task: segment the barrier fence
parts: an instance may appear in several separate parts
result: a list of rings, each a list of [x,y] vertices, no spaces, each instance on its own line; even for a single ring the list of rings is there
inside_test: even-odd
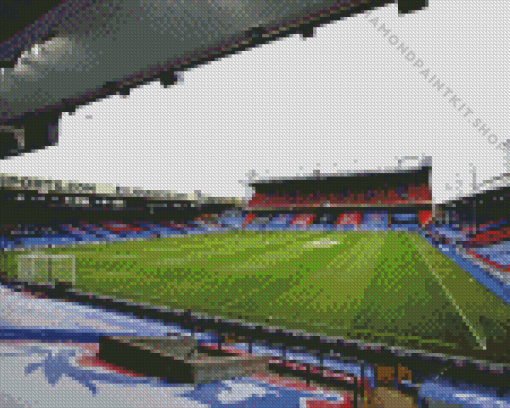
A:
[[[438,377],[446,369],[455,378],[468,380],[493,387],[506,387],[510,380],[510,364],[497,364],[472,358],[454,357],[436,353],[425,353],[421,351],[364,342],[336,337],[318,336],[301,332],[269,327],[183,311],[167,309],[143,304],[135,304],[128,300],[113,299],[88,293],[80,293],[66,287],[62,288],[58,285],[39,285],[0,278],[0,282],[18,290],[44,291],[48,297],[63,298],[119,312],[132,314],[142,318],[155,319],[176,326],[177,331],[184,329],[190,331],[195,335],[202,333],[212,334],[208,341],[212,341],[219,352],[245,351],[250,353],[271,352],[274,357],[271,364],[275,370],[305,377],[307,382],[314,381],[354,390],[356,405],[359,394],[363,403],[368,403],[372,392],[381,387],[412,395],[420,406],[419,387],[424,381]]]

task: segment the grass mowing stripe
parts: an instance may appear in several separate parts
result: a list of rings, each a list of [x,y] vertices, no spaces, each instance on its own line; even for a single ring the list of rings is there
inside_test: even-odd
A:
[[[388,234],[382,235],[373,235],[361,241],[356,245],[347,250],[344,259],[333,267],[329,266],[335,262],[330,262],[327,268],[310,277],[311,279],[324,279],[327,290],[313,298],[309,304],[308,309],[313,309],[314,318],[312,325],[324,326],[324,322],[330,320],[334,317],[335,321],[348,321],[351,315],[355,313],[354,302],[363,296],[366,287],[370,281],[382,250],[385,246],[388,239]]]
[[[440,285],[433,277],[427,267],[402,233],[391,234],[387,246],[387,250],[376,267],[376,273],[365,293],[365,297],[359,301],[357,312],[349,322],[348,331],[353,335],[366,333],[375,341],[380,337],[391,333],[396,338],[409,338],[409,344],[394,344],[405,346],[421,345],[426,348],[426,342],[445,345],[451,349],[466,348],[476,345],[456,310],[445,295]]]
[[[418,244],[417,246],[415,243],[415,247],[422,257],[422,258],[429,268],[429,269],[441,286],[453,305],[454,305],[465,324],[469,327],[476,339],[479,345],[485,350],[486,348],[486,337],[482,327],[478,324],[471,323],[466,315],[459,306],[450,290],[445,286],[442,279],[436,272],[436,266],[430,263],[428,256],[424,254],[423,248]]]
[[[222,246],[220,254],[211,256],[212,254],[208,253],[204,260],[205,263],[216,262],[227,265],[233,261],[238,261],[245,262],[250,259],[250,257],[255,256],[261,253],[266,252],[273,248],[278,248],[286,244],[290,241],[296,239],[291,237],[281,238],[277,241],[270,239],[273,237],[262,237],[265,239],[256,241],[255,243],[251,236],[246,236],[244,241],[241,245],[239,242],[236,246],[231,248],[225,247],[228,243]],[[210,248],[196,248],[192,255],[193,255],[193,260],[202,259],[201,254],[206,249],[210,250]],[[233,257],[229,257],[229,255],[237,255]],[[301,239],[306,239],[306,237],[302,237]],[[222,267],[224,265],[218,265]]]
[[[495,343],[502,343],[508,340],[508,335],[510,323],[508,318],[510,307],[504,303],[502,299],[486,289],[482,284],[473,279],[469,273],[456,264],[444,254],[430,245],[427,241],[420,237],[414,238],[416,244],[420,245],[426,255],[434,266],[437,274],[440,275],[443,282],[449,289],[457,302],[473,324],[477,324],[478,330],[483,330],[488,341]]]
[[[229,264],[221,265],[214,265],[214,268],[212,268],[205,263],[204,267],[208,270],[210,278],[216,281],[217,277],[228,276],[231,274],[225,269],[225,265]],[[255,275],[269,275],[273,273],[272,269],[266,272],[258,270],[259,271],[255,271]],[[230,280],[234,279],[238,281],[243,281],[242,276],[233,276]],[[233,269],[239,268],[240,264],[238,263],[233,263]],[[279,252],[281,252],[281,247],[285,247],[285,243],[280,243],[279,248],[280,246]],[[252,262],[249,258],[246,262]],[[202,279],[202,284],[206,283]],[[171,269],[169,272],[172,273]],[[234,269],[234,274],[236,272]],[[252,287],[251,285],[247,287]]]
[[[287,286],[291,282],[285,282],[285,279],[278,279],[273,276],[274,267],[267,271],[258,271],[254,274],[241,276],[230,276],[225,279],[225,271],[211,271],[207,280],[201,279],[201,289],[205,291],[207,295],[202,302],[202,311],[206,308],[210,311],[214,311],[218,314],[230,313],[234,309],[231,305],[248,290],[252,287],[254,291],[259,291],[261,287],[272,285],[272,290],[276,289],[280,290]],[[282,243],[280,239],[278,252],[282,252],[282,249],[288,241],[296,242],[295,235],[289,236]],[[244,306],[256,305],[258,301],[248,298]],[[268,290],[265,290],[259,297],[268,297]],[[297,243],[309,239],[306,235],[305,234]],[[187,293],[186,298],[194,297],[192,293]],[[263,239],[267,240],[271,238],[266,235]],[[179,285],[177,284],[175,291],[179,291]],[[248,235],[247,239],[252,239]]]
[[[387,236],[382,237],[374,235],[370,241],[362,242],[366,247],[356,251],[357,256],[354,258],[354,262],[345,265],[340,272],[341,276],[335,281],[336,285],[333,284],[329,286],[329,296],[339,300],[343,300],[342,304],[336,306],[336,311],[329,309],[330,303],[322,296],[314,300],[318,306],[326,307],[327,311],[322,313],[318,311],[315,312],[317,319],[323,324],[326,322],[333,323],[337,325],[339,321],[348,322],[352,316],[356,311],[355,305],[357,300],[364,297],[364,290],[370,282],[375,267],[378,262],[382,248],[384,248]],[[351,252],[355,253],[354,247]],[[339,307],[343,309],[340,313]]]
[[[278,259],[285,258],[285,253],[293,252],[292,249],[293,246],[300,247],[302,242],[310,240],[308,236],[304,234],[298,238],[290,236],[287,239],[271,244],[270,237],[263,241],[268,243],[249,251],[244,251],[242,257],[237,257],[238,261],[220,264],[218,265],[217,269],[221,268],[223,273],[232,270],[239,272],[241,270],[245,268],[256,273],[261,270],[262,267],[266,266],[273,270],[278,264]]]
[[[351,236],[344,245],[339,245],[330,253],[333,255],[333,259],[329,260],[325,268],[324,267],[312,274],[308,274],[305,280],[304,278],[301,283],[295,286],[289,291],[281,296],[277,301],[282,302],[286,302],[287,307],[290,308],[295,309],[297,301],[299,303],[298,308],[300,308],[300,305],[307,304],[323,291],[323,287],[325,284],[325,280],[316,278],[317,275],[324,275],[324,270],[328,270],[331,265],[341,256],[344,263],[348,262],[358,254],[359,246],[364,242],[364,237],[360,235],[358,236]],[[299,311],[294,310],[294,318]]]
[[[332,259],[336,258],[339,252],[343,252],[346,249],[356,244],[361,238],[360,236],[350,236],[346,234],[340,238],[342,243],[330,248],[318,248],[313,251],[315,255],[319,262],[310,262],[309,251],[303,252],[301,258],[294,260],[294,265],[298,264],[292,268],[298,274],[299,280],[287,291],[281,294],[275,301],[270,304],[264,306],[269,314],[291,318],[290,311],[295,314],[295,302],[307,303],[309,297],[313,297],[317,291],[321,291],[321,287],[311,288],[307,278],[316,270],[324,267],[325,260],[329,264]],[[320,257],[318,256],[320,251]]]
[[[442,333],[449,326],[465,327],[465,323],[432,272],[433,268],[464,313],[473,323],[473,316],[485,319],[479,325],[494,344],[508,340],[508,307],[498,297],[487,291],[464,271],[418,236],[390,233],[386,245],[390,250],[388,256],[383,254],[374,270],[380,269],[369,287],[357,313],[351,320],[350,334],[374,338],[381,337],[394,337],[401,346],[414,336],[418,334],[416,341],[422,345],[452,343],[456,337],[460,344],[467,332],[453,331],[447,336]],[[230,280],[219,274],[222,270],[213,271],[222,261],[202,262],[189,262],[188,268],[171,268],[174,274],[193,275],[193,279],[182,281],[182,286],[172,284],[166,271],[146,267],[155,254],[147,254],[149,248],[157,248],[155,242],[128,241],[109,245],[94,245],[36,251],[44,253],[69,253],[77,255],[77,265],[107,257],[117,258],[115,262],[108,264],[112,269],[116,267],[124,274],[126,267],[131,268],[124,277],[108,279],[95,270],[95,279],[82,279],[86,290],[126,298],[126,292],[138,301],[184,308],[202,307],[207,304],[208,295],[206,289],[220,294],[225,285],[230,285],[235,296],[235,286],[239,289],[256,287],[266,294],[257,297],[256,307],[267,305],[283,291],[288,291],[301,282],[291,276],[279,279],[269,276],[274,269],[254,269],[250,277],[231,276]],[[285,239],[283,234],[246,232],[240,236],[230,237],[237,244],[230,253],[247,252],[255,241],[261,249],[268,249],[266,241],[270,235],[280,248],[282,242],[295,241],[298,234],[300,243],[324,236],[333,239],[340,236],[352,245],[354,237],[374,236],[374,233],[331,233],[321,234],[293,232]],[[198,252],[205,254],[212,249],[228,246],[226,238],[215,235],[166,239],[165,245],[175,245],[180,254]],[[318,324],[312,325],[308,322],[294,321],[283,315],[284,326],[341,335],[335,320],[338,316],[332,315],[321,324],[326,328],[317,330]],[[250,300],[243,291],[242,296],[230,297],[231,303],[223,306],[216,297],[218,310],[235,314],[241,299]],[[251,318],[260,321],[276,308],[266,306],[265,310],[253,309]],[[333,248],[313,249],[314,260],[324,258],[316,254],[329,254]],[[277,251],[272,251],[270,246],[267,256],[261,256],[273,265]],[[134,268],[130,256],[140,253],[140,265]],[[173,291],[179,295],[179,305],[173,304],[168,294]],[[354,274],[362,265],[360,260],[357,267],[345,264],[345,269]],[[307,294],[318,304],[323,295],[316,292]],[[422,243],[424,258],[418,249],[410,246],[418,242]],[[161,252],[171,257],[177,253],[162,248]],[[307,265],[302,262],[303,268],[296,269],[303,275]],[[361,260],[367,255],[351,252]],[[421,324],[417,333],[412,322]],[[306,251],[301,250],[300,259],[306,258]],[[11,263],[2,255],[2,264]],[[282,250],[282,258],[288,259],[288,255]],[[313,267],[318,276],[322,269]],[[294,245],[290,244],[287,251],[293,251]],[[295,259],[291,265],[301,265]],[[208,271],[201,267],[209,264]],[[208,288],[199,286],[206,283]],[[397,314],[403,309],[405,314]]]
[[[160,260],[152,261],[152,257],[143,257],[135,263],[131,262],[129,270],[126,270],[126,263],[120,260],[103,263],[97,262],[97,257],[87,260],[96,264],[91,268],[87,268],[94,273],[88,276],[89,280],[99,273],[103,279],[104,273],[101,269],[106,268],[110,269],[107,274],[112,275],[112,267],[118,269],[120,274],[123,274],[127,279],[145,275],[148,270],[157,272],[155,278],[161,277],[162,280],[169,278],[175,286],[175,280],[176,276],[179,281],[189,281],[190,279],[195,282],[197,288],[201,286],[205,286],[212,280],[214,285],[217,278],[211,271],[205,272],[203,268],[210,270],[213,264],[205,262],[197,262],[196,259],[190,258],[175,263],[175,258],[169,258],[166,264]],[[151,242],[138,242],[132,247],[144,249],[143,247]],[[259,245],[262,248],[267,248],[267,244],[263,243]],[[166,270],[157,271],[157,268],[163,269],[162,266],[167,266]],[[108,255],[102,253],[101,258]],[[217,269],[222,265],[215,265]],[[251,237],[245,237],[245,239],[251,239]],[[169,256],[168,251],[164,255]],[[174,266],[174,268],[168,266],[168,264]]]
[[[319,332],[333,334],[327,326],[327,324],[322,324],[316,319],[312,320],[307,316],[310,314],[308,306],[310,302],[314,300],[326,290],[323,280],[315,286],[311,285],[310,278],[315,275],[314,271],[310,271],[306,278],[298,287],[294,287],[278,300],[286,303],[274,305],[269,309],[265,311],[265,316],[270,315],[272,324],[288,328],[301,329],[313,332]],[[370,233],[362,234],[349,234],[348,232],[342,234],[346,239],[347,243],[335,247],[330,249],[330,259],[325,266],[322,264],[319,269],[328,269],[329,265],[333,264],[339,252],[359,255],[359,246],[365,242],[379,239],[379,237],[373,237]]]
[[[483,309],[491,310],[494,315],[498,315],[506,319],[510,310],[510,307],[503,302],[498,296],[487,290],[483,285],[479,283],[466,271],[440,251],[431,246],[427,241],[420,237],[414,237],[415,244],[419,244],[431,263],[436,267],[436,271],[441,274],[442,279],[448,281],[448,286],[458,301],[465,303],[464,309],[476,312]]]
[[[258,251],[258,253],[248,252],[242,261],[230,264],[230,268],[234,268],[239,272],[244,269],[253,270],[255,273],[265,267],[266,267],[266,273],[269,272],[273,273],[275,269],[281,267],[289,258],[288,253],[294,253],[294,258],[297,258],[298,252],[294,249],[299,247],[301,252],[302,242],[309,240],[308,236],[304,235],[298,239],[292,238],[285,242],[265,248],[265,252]]]
[[[159,303],[158,298],[164,299],[176,307],[183,307],[191,303],[221,305],[227,301],[237,296],[237,293],[240,288],[253,287],[253,284],[247,286],[247,283],[252,283],[255,277],[251,276],[251,282],[236,277],[236,282],[232,283],[232,280],[225,279],[222,274],[212,270],[208,263],[198,262],[192,260],[183,264],[178,268],[168,268],[164,271],[158,273],[165,278],[171,278],[166,282],[166,287],[160,297],[153,294],[147,300],[151,303]],[[129,298],[135,290],[140,291],[140,286],[145,286],[148,291],[151,292],[147,286],[147,282],[139,282],[136,289],[131,285],[124,283],[134,275],[132,270],[123,279],[107,280],[103,279],[103,286],[109,286],[108,294],[111,294],[111,287],[115,286],[115,293],[121,292],[125,298]],[[267,234],[259,247],[267,248],[266,240],[268,239]],[[295,236],[288,236],[286,241],[290,240],[295,241]],[[252,240],[252,236],[245,236],[245,240]],[[176,273],[180,274],[180,278],[175,280]],[[304,235],[302,241],[307,239]],[[279,246],[284,246],[281,242]]]
[[[298,277],[301,273],[296,274],[295,271],[299,269],[294,266],[299,263],[299,267],[303,266],[301,260],[306,257],[308,251],[303,248],[303,241],[309,241],[311,237],[323,237],[329,234],[318,234],[302,233],[302,239],[296,240],[294,234],[289,237],[292,242],[291,247],[282,244],[277,250],[266,253],[263,257],[271,262],[270,268],[267,271],[267,280],[259,285],[245,286],[245,291],[226,305],[229,310],[237,310],[245,315],[252,314],[263,305],[270,302],[282,292],[295,285],[298,281]],[[247,266],[261,260],[260,258],[251,258],[246,261]],[[293,257],[291,262],[288,262],[288,253],[293,253],[298,254]],[[279,275],[274,271],[279,270]],[[280,261],[274,262],[279,259]]]
[[[237,295],[224,305],[223,309],[230,312],[234,310],[245,316],[253,315],[260,307],[269,303],[275,298],[279,296],[281,292],[287,290],[297,283],[299,274],[295,272],[303,265],[300,263],[297,269],[294,265],[298,263],[306,256],[305,252],[302,248],[303,242],[309,240],[308,234],[303,234],[303,239],[296,240],[295,238],[291,238],[292,244],[290,249],[288,245],[281,245],[277,250],[269,251],[264,254],[265,259],[271,264],[262,271],[256,270],[257,275],[260,277],[264,275],[266,280],[258,285],[247,285],[245,281],[241,281],[243,284],[243,291],[238,291]],[[263,263],[264,260],[259,257],[252,257],[243,264],[237,264],[238,270],[243,268],[244,266],[249,267],[258,262]],[[290,263],[288,260],[288,254],[293,252],[299,254],[297,247],[302,252],[300,256],[295,255]],[[257,316],[262,316],[259,311]]]

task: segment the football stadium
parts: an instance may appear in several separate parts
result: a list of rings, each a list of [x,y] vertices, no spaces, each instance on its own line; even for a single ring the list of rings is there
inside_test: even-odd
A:
[[[3,203],[0,271],[4,281],[62,288],[109,299],[208,316],[226,322],[233,321],[339,339],[362,344],[446,356],[459,363],[448,369],[461,379],[466,360],[508,364],[509,303],[507,229],[508,178],[493,180],[472,196],[434,206],[432,202],[432,158],[424,156],[418,166],[354,173],[321,174],[317,171],[309,177],[252,181],[252,199],[218,198],[132,188],[41,180],[2,175],[1,187]],[[387,359],[376,364],[381,369],[395,367],[388,376],[397,389],[416,386],[420,370],[413,369],[413,361]],[[507,369],[486,381],[492,385],[509,380]],[[235,342],[243,330],[230,325],[228,337]],[[476,368],[465,377],[483,379]],[[413,379],[400,375],[405,366],[411,370]]]

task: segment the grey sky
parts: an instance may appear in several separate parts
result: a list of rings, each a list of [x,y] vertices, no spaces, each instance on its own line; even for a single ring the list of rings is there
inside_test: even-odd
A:
[[[168,89],[155,82],[134,90],[128,98],[116,96],[79,108],[73,116],[64,114],[60,124],[60,145],[36,153],[0,161],[0,172],[57,179],[107,183],[151,189],[168,189],[190,194],[196,190],[215,196],[244,196],[247,190],[239,183],[253,169],[264,178],[301,175],[316,169],[322,171],[375,169],[398,164],[394,156],[424,154],[433,156],[433,175],[434,201],[439,202],[460,194],[445,189],[445,184],[457,185],[456,179],[463,180],[463,193],[470,192],[470,162],[478,168],[478,182],[504,172],[504,151],[495,147],[508,138],[509,81],[505,62],[509,60],[509,30],[510,4],[503,0],[494,0],[489,8],[482,2],[465,2],[461,0],[430,0],[429,8],[414,15],[398,16],[396,6],[385,7],[317,29],[315,38],[305,39],[293,36],[184,72],[182,82]],[[478,119],[491,130],[485,135],[472,124]],[[435,75],[443,84],[442,92],[435,89],[430,80]],[[444,97],[447,88],[452,91]]]

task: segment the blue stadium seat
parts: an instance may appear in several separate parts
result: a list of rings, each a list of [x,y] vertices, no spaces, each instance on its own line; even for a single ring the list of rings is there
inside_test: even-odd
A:
[[[268,225],[273,226],[288,226],[290,222],[292,219],[292,215],[290,214],[279,214],[272,217],[269,222]]]
[[[241,217],[225,217],[220,219],[220,224],[222,224],[226,226],[232,226],[241,227],[243,222],[243,218]]]
[[[48,239],[36,237],[29,237],[31,238],[25,237],[27,238],[16,238],[15,241],[16,242],[23,246],[32,246],[47,245],[49,244],[47,240]]]
[[[269,222],[266,228],[266,230],[271,231],[282,231],[287,230],[294,216],[293,214],[280,214],[278,215],[273,217]]]
[[[264,225],[252,224],[247,224],[245,227],[245,231],[263,231],[265,230],[265,226]]]
[[[386,222],[386,224],[380,223],[381,224],[372,223],[370,224],[362,223],[360,226],[359,230],[362,231],[384,231],[388,230],[388,226]]]
[[[489,258],[491,261],[495,262],[500,265],[505,266],[510,266],[510,254],[493,254],[495,255],[490,255]]]
[[[77,236],[75,238],[77,242],[82,242],[97,241],[99,240],[98,236],[97,236],[94,234],[85,234]]]
[[[388,230],[388,215],[387,211],[377,210],[366,210],[363,217],[360,227],[360,231],[383,231]]]
[[[488,273],[484,270],[472,260],[466,257],[464,257],[456,253],[454,246],[445,244],[439,245],[435,244],[432,238],[420,233],[430,244],[439,248],[443,253],[454,261],[458,265],[465,270],[470,273],[471,276],[507,303],[510,304],[510,285],[504,284],[500,280]]]
[[[288,229],[288,227],[283,225],[268,225],[267,227],[266,225],[265,231],[284,231]]]
[[[159,228],[154,228],[150,230],[157,234],[158,234],[163,237],[175,235],[179,235],[184,233],[175,229],[163,227],[157,227]]]
[[[398,224],[402,223],[418,223],[418,215],[416,214],[402,213],[398,214],[392,214],[391,217],[392,219],[392,223]]]
[[[506,266],[510,265],[510,241],[503,242],[493,245],[486,247],[480,247],[475,249],[475,252],[485,258],[489,258],[489,260],[497,263],[500,265]]]
[[[0,248],[12,248],[16,246],[16,244],[8,238],[0,237]]]
[[[311,231],[327,231],[332,229],[331,226],[319,224],[312,224],[308,226],[308,230]]]
[[[480,250],[487,251],[485,252],[504,253],[502,252],[510,253],[510,241],[505,241],[500,243],[489,246],[491,247],[480,248]]]
[[[419,231],[419,226],[416,224],[392,224],[391,226],[391,230],[394,231],[406,231],[408,232]]]
[[[477,230],[479,232],[484,232],[497,229],[505,225],[507,225],[507,221],[505,220],[504,220],[499,221],[499,222],[485,226],[481,227],[483,226],[478,227]]]
[[[358,227],[353,224],[338,224],[335,229],[338,231],[356,231]]]

